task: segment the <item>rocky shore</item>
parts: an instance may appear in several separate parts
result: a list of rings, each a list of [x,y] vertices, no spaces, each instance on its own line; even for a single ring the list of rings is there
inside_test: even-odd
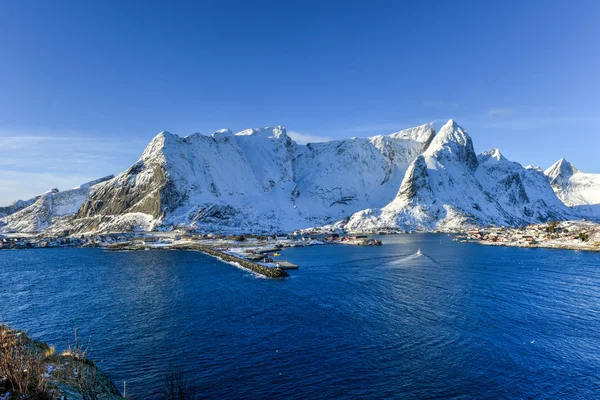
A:
[[[75,339],[75,345],[57,355],[54,347],[32,339],[23,332],[12,329],[5,324],[0,324],[0,400],[30,399],[51,400],[55,399],[68,400],[85,400],[89,399],[108,400],[124,399],[114,383],[87,358],[87,350],[79,346]]]

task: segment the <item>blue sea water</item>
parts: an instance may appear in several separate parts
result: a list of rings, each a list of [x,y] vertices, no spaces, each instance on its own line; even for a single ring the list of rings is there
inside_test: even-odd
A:
[[[446,235],[413,235],[382,236],[382,247],[320,246],[282,250],[282,257],[302,267],[285,280],[268,280],[198,252],[171,251],[107,252],[100,249],[47,249],[0,252],[0,316],[13,326],[63,348],[77,326],[80,337],[91,338],[93,359],[120,386],[126,380],[128,392],[144,399],[160,399],[164,374],[172,370],[183,371],[202,398],[378,398],[547,398],[584,399],[600,397],[600,253],[494,247],[455,243]],[[423,256],[414,255],[420,247]]]

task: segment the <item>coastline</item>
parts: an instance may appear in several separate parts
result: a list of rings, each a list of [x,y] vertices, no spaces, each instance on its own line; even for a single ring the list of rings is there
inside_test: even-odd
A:
[[[482,241],[465,241],[465,243],[474,243],[487,246],[511,247],[539,249],[571,250],[575,251],[579,251],[600,252],[600,245],[585,245],[581,246],[565,244],[545,243],[533,244],[506,243],[502,243]]]
[[[250,262],[252,266],[243,267],[254,272],[265,267],[275,269],[277,262],[271,259],[267,262],[257,261],[254,250],[267,255],[266,248],[272,253],[286,247],[304,247],[316,245],[338,244],[364,246],[379,246],[382,242],[367,235],[397,235],[417,233],[442,234],[454,235],[454,241],[494,246],[529,248],[543,248],[600,252],[600,223],[582,220],[551,222],[521,227],[476,227],[448,230],[403,231],[387,229],[362,233],[333,233],[329,227],[314,228],[306,231],[297,231],[288,235],[276,235],[268,236],[252,234],[245,235],[241,234],[234,235],[193,233],[185,231],[157,232],[132,232],[74,235],[58,237],[48,237],[32,234],[0,234],[0,250],[13,250],[39,248],[84,247],[95,247],[113,251],[137,251],[153,249],[176,250],[198,250],[226,261],[237,263]],[[230,261],[224,259],[223,255],[234,258]]]
[[[573,221],[551,222],[518,228],[494,227],[482,229],[473,229],[456,236],[453,240],[465,243],[476,243],[481,245],[528,248],[541,248],[583,251],[600,252],[600,224],[583,220],[581,221]]]

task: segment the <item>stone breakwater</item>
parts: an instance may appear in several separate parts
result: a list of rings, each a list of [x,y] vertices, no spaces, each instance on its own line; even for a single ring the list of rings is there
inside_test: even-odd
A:
[[[239,264],[242,267],[260,275],[270,278],[282,278],[290,276],[286,271],[281,268],[270,268],[248,260],[208,247],[194,244],[183,244],[172,247],[183,250],[197,250],[225,261]]]

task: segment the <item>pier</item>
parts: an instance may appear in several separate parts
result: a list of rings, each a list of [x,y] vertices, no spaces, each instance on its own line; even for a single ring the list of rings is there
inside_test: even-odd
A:
[[[279,267],[285,270],[295,270],[299,269],[299,266],[295,264],[291,263],[287,261],[280,261],[276,263],[280,266]]]
[[[283,268],[270,268],[249,260],[226,253],[209,247],[192,244],[182,244],[172,247],[175,248],[185,250],[197,250],[218,258],[224,261],[237,263],[242,266],[242,267],[260,275],[270,278],[282,278],[290,276]]]

